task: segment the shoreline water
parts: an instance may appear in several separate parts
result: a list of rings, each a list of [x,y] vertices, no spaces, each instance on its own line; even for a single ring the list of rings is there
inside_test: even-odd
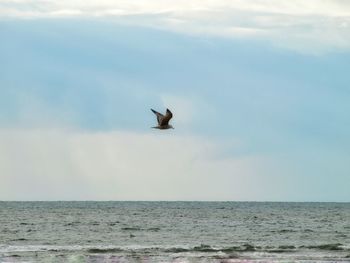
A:
[[[0,262],[47,262],[48,259],[54,262],[322,262],[350,262],[350,203],[307,203],[243,202],[127,202],[120,201],[99,202],[65,201],[61,202],[0,202]]]

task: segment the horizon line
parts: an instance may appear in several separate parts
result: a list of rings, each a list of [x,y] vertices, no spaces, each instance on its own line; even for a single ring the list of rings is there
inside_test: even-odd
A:
[[[241,203],[350,203],[350,201],[264,201],[242,200],[0,200],[0,202],[151,202],[174,202],[172,203],[179,202],[193,202],[214,203],[232,202]]]

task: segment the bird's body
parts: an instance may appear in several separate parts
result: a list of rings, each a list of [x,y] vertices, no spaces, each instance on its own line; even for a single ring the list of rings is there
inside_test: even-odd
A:
[[[174,129],[172,125],[165,125],[161,126],[157,125],[159,126],[155,126],[151,128],[159,129],[163,130],[164,129]]]
[[[150,110],[157,116],[158,126],[152,127],[152,128],[164,130],[167,129],[174,129],[172,125],[169,125],[169,122],[173,115],[169,109],[166,110],[166,114],[164,115],[152,109]]]

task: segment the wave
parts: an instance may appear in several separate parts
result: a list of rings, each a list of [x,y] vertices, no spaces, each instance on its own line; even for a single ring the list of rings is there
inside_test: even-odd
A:
[[[270,231],[273,233],[292,233],[299,232],[297,230],[293,229],[279,229],[281,230],[276,230]]]
[[[83,222],[77,221],[73,221],[75,222],[70,222],[63,225],[65,226],[76,226],[82,223]]]
[[[332,250],[330,251],[339,250],[344,250],[343,245],[339,243],[335,243],[333,244],[326,244],[316,245],[302,246],[299,248],[317,249],[320,250]]]
[[[126,231],[143,231],[156,232],[160,231],[160,228],[158,227],[145,228],[137,227],[122,227],[121,230]]]
[[[171,247],[173,248],[164,249],[164,252],[169,253],[179,253],[188,252],[189,250],[190,249],[179,247]]]
[[[107,225],[112,226],[114,226],[120,223],[120,221],[115,221],[113,222],[108,222]]]
[[[89,253],[97,254],[100,253],[120,253],[124,251],[123,249],[117,248],[92,248],[85,250]]]
[[[28,239],[24,238],[19,238],[11,240],[12,241],[28,241]]]
[[[124,227],[122,228],[121,229],[121,230],[126,231],[140,231],[143,229],[139,227]]]
[[[277,253],[294,253],[298,251],[310,250],[329,251],[344,251],[345,253],[350,250],[340,243],[300,246],[289,245],[271,246],[258,246],[247,243],[242,245],[230,246],[213,246],[205,244],[201,244],[197,246],[184,247],[180,246],[105,246],[81,245],[73,246],[66,245],[64,246],[40,245],[19,245],[13,246],[9,245],[3,246],[0,245],[0,253],[25,252],[40,252],[47,251],[58,252],[69,251],[76,252],[80,251],[84,253],[93,254],[106,253],[110,254],[125,253],[146,253],[151,251],[157,253],[170,253],[174,254],[179,253],[189,253],[193,252],[204,253],[224,253],[228,254],[237,253],[260,252]],[[22,238],[17,240],[23,240]]]
[[[222,252],[226,253],[237,252],[241,252],[256,251],[256,247],[253,246],[249,244],[245,244],[241,246],[218,247],[214,247],[209,245],[201,244],[200,246],[196,246],[188,248],[180,247],[174,247],[162,250],[165,252],[173,253],[194,252]]]

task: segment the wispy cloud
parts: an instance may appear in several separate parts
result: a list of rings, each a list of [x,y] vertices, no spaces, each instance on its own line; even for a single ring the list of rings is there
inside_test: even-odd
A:
[[[125,1],[121,0],[115,1],[108,0],[100,1],[84,1],[80,0],[72,1],[65,0],[61,1],[49,1],[45,0],[37,1],[30,0],[26,1],[21,0],[9,1],[0,2],[0,16],[16,18],[51,18],[74,17],[105,17],[112,18],[122,23],[127,23],[133,25],[152,27],[189,34],[194,34],[225,37],[230,38],[251,38],[269,42],[277,46],[314,54],[338,50],[342,51],[350,49],[350,5],[347,1],[335,0],[313,0],[307,1],[299,0],[289,1],[267,0],[254,0],[250,1],[236,0],[231,1],[225,0],[218,0],[201,1],[197,0],[185,1],[165,1],[157,0]]]
[[[26,200],[32,199],[37,200],[73,199],[84,200],[88,199],[101,200],[202,200],[257,200],[262,193],[267,199],[272,197],[271,192],[264,190],[258,182],[264,180],[262,174],[267,174],[268,169],[271,177],[271,160],[265,157],[256,156],[225,157],[219,154],[225,149],[222,143],[205,138],[186,136],[145,133],[136,133],[115,131],[94,133],[90,132],[55,130],[4,130],[0,130],[0,199],[5,200],[13,199]]]

